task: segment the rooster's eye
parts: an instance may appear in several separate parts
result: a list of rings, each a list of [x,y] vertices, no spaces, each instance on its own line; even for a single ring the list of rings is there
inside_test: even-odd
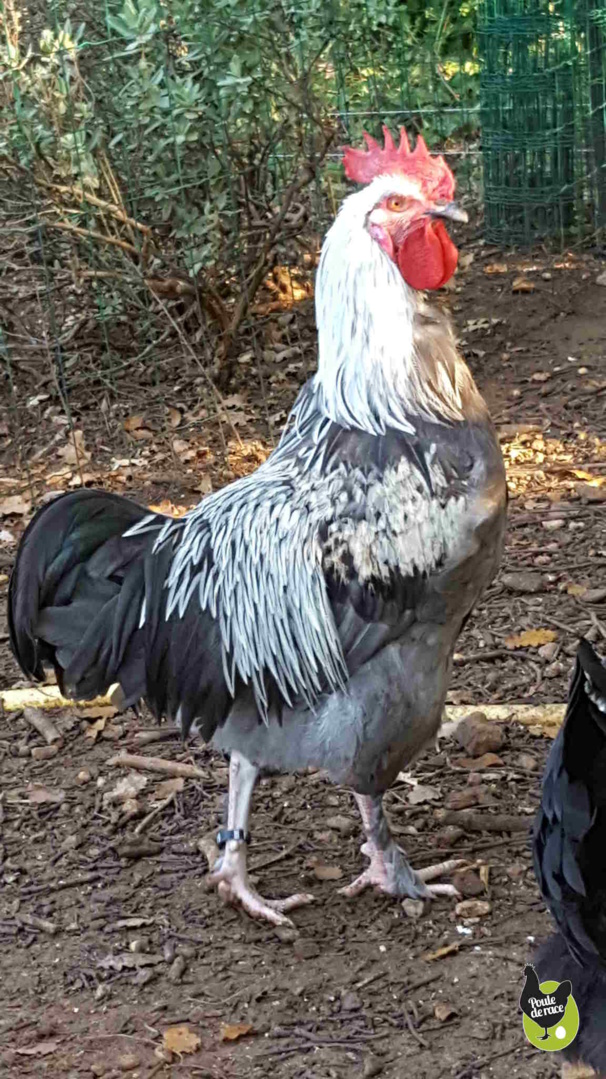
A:
[[[386,202],[386,207],[389,211],[397,213],[403,212],[406,206],[406,199],[402,196],[393,195],[389,197]]]

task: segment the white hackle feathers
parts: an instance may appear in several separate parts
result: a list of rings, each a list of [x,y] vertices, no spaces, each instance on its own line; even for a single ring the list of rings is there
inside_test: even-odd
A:
[[[378,177],[366,188],[346,198],[325,240],[316,282],[316,314],[319,348],[318,372],[314,380],[319,392],[319,406],[336,424],[381,435],[389,428],[413,434],[415,416],[438,422],[455,422],[470,418],[467,405],[479,410],[481,401],[464,361],[459,357],[450,325],[444,316],[435,319],[440,331],[433,336],[431,355],[424,350],[417,324],[426,312],[423,298],[406,284],[397,267],[365,228],[368,215],[385,196],[396,194],[409,198],[420,198],[420,189],[412,179],[396,175]]]

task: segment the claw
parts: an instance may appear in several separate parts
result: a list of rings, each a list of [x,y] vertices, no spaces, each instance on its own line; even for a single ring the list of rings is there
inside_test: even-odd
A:
[[[286,916],[286,912],[313,902],[314,897],[306,893],[298,893],[282,899],[266,900],[249,884],[246,862],[246,845],[232,840],[228,845],[222,858],[207,878],[209,884],[217,886],[218,894],[225,903],[241,907],[253,918],[264,920],[275,926],[293,926],[291,919]]]

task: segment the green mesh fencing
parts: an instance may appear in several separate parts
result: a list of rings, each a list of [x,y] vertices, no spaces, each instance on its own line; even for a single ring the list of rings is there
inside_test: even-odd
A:
[[[602,0],[486,0],[480,9],[479,40],[482,63],[480,85],[486,238],[498,243],[527,243],[537,238],[580,239],[604,225],[606,205],[605,173],[606,151],[604,119],[604,34],[606,8]]]

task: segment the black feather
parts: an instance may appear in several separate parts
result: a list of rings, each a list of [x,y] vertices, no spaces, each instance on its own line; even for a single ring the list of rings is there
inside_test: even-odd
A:
[[[593,692],[606,697],[606,670],[588,641],[580,641],[564,725],[554,743],[546,767],[540,808],[535,819],[533,848],[535,872],[543,895],[558,925],[559,933],[551,937],[539,951],[536,964],[541,982],[552,979],[561,982],[555,996],[564,1004],[572,990],[580,1015],[580,1030],[573,1043],[563,1053],[567,1060],[590,1066],[600,1075],[606,1073],[606,874],[606,726],[604,715],[587,693],[587,678]]]

